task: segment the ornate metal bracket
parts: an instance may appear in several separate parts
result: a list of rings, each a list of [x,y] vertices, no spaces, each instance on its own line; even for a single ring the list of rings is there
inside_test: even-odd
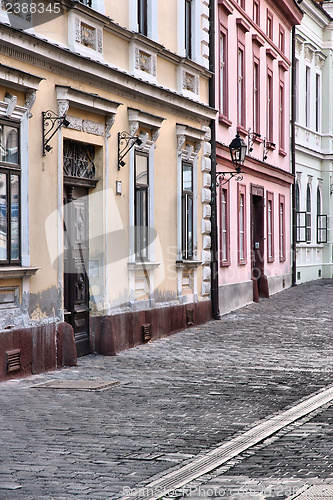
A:
[[[66,115],[62,116],[58,116],[55,112],[50,110],[42,112],[43,128],[43,156],[46,156],[46,152],[51,151],[52,147],[48,144],[51,139],[56,133],[60,128],[62,126],[69,127],[67,126],[71,123],[66,119]]]
[[[131,136],[128,132],[124,131],[122,132],[118,132],[118,170],[120,170],[120,168],[125,166],[125,161],[123,161],[124,158],[136,143],[139,147],[143,142],[140,137],[136,136]]]
[[[275,148],[275,143],[274,143],[270,141],[265,137],[263,141],[263,161],[266,161],[268,155],[267,154],[269,149],[271,148]]]
[[[255,139],[261,137],[261,134],[260,134],[256,132],[251,132],[251,128],[249,128],[248,131],[248,137],[247,135],[248,143],[248,153],[251,153],[253,150],[253,144]]]
[[[238,171],[234,172],[216,172],[216,186],[224,185],[227,184],[233,177],[238,182],[244,179],[241,170]]]

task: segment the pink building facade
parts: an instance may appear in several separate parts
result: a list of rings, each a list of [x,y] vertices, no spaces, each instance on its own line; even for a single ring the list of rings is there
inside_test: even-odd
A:
[[[228,146],[237,132],[248,146],[241,180],[217,175],[218,277],[220,314],[223,314],[263,297],[267,297],[291,285],[291,187],[294,181],[290,165],[290,132],[289,125],[291,100],[290,77],[291,70],[290,49],[292,26],[300,23],[302,14],[295,1],[287,0],[217,0],[216,21],[216,107],[218,111],[216,134],[216,172],[234,172]]]

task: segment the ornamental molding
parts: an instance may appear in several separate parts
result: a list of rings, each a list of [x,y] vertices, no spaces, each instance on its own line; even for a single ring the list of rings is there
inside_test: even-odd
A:
[[[25,106],[27,109],[29,118],[31,118],[33,116],[31,112],[31,110],[36,100],[36,90],[31,90],[27,92],[25,96]]]
[[[45,78],[8,66],[0,63],[0,83],[7,87],[22,91],[24,92],[35,91],[39,89],[39,85],[41,81],[45,80]]]
[[[301,181],[302,173],[301,171],[297,171],[296,174],[296,179],[297,183],[299,183],[300,185]]]
[[[295,37],[295,45],[296,51],[300,54],[302,53],[303,47],[306,40],[302,35],[298,34],[296,34]]]
[[[201,149],[203,141],[207,132],[206,130],[196,129],[196,128],[181,124],[176,124],[177,142],[177,149],[178,155],[185,156],[185,160],[190,154],[190,157],[196,157]],[[191,153],[189,153],[190,147],[187,143],[185,148],[182,148],[186,142],[194,143]]]
[[[304,44],[304,54],[306,59],[310,62],[314,61],[313,60],[316,49],[316,47],[312,44],[309,42],[305,43]]]
[[[100,136],[104,136],[105,126],[104,124],[96,122],[92,120],[86,120],[84,119],[82,123],[82,128],[83,132],[86,132],[95,135]]]
[[[307,175],[308,183],[308,184],[312,189],[313,176],[311,175]]]
[[[316,51],[315,54],[315,64],[317,68],[321,70],[323,69],[326,58],[326,56],[320,51]]]
[[[151,132],[152,141],[155,145],[160,133],[160,128],[165,118],[155,115],[150,114],[134,108],[128,108],[129,130],[130,136],[135,136],[140,127],[148,128]]]
[[[110,131],[113,126],[115,122],[116,115],[114,114],[110,114],[106,116],[105,123],[105,136],[106,138],[110,138],[111,136]]]

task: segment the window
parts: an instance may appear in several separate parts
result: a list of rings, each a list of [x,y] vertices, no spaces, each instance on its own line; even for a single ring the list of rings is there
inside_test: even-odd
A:
[[[273,37],[273,17],[270,11],[267,10],[266,28],[266,34],[272,41]]]
[[[193,258],[193,165],[190,163],[183,162],[182,167],[182,256],[185,260]]]
[[[190,0],[185,0],[185,54],[187,58],[191,59],[192,57],[192,1]]]
[[[318,244],[327,243],[327,215],[322,215],[322,198],[321,189],[319,185],[317,188],[317,242]]]
[[[81,3],[82,3],[90,7],[92,7],[92,0],[79,0],[80,2]]]
[[[239,264],[246,264],[246,207],[245,203],[246,203],[245,197],[246,191],[245,192],[246,187],[242,185],[238,185],[238,195],[239,193],[238,200],[238,260]]]
[[[311,105],[310,98],[311,98],[310,93],[310,81],[311,71],[309,67],[307,67],[306,70],[306,83],[305,81],[306,86],[305,111],[305,119],[306,127],[310,127],[310,103]]]
[[[321,109],[320,107],[321,91],[321,79],[319,74],[316,74],[316,132],[320,132]]]
[[[300,193],[299,184],[300,183],[296,182],[295,189],[295,198],[296,218],[296,224],[297,228],[296,233],[296,241],[300,243],[301,237],[301,229],[300,227],[301,223],[300,204]]]
[[[259,27],[260,23],[260,11],[259,0],[254,0],[253,5],[253,20]]]
[[[148,212],[149,178],[148,172],[149,168],[148,154],[137,152],[136,150],[135,155],[135,250],[136,258],[143,260],[148,260]]]
[[[220,186],[220,198],[221,202],[220,211],[220,260],[221,266],[230,265],[229,246],[229,205],[228,190],[226,186]]]
[[[272,74],[270,71],[267,76],[267,111],[266,132],[266,136],[269,141],[273,141],[273,81]]]
[[[268,262],[274,262],[274,201],[274,197],[273,193],[267,192],[267,258]]]
[[[259,88],[260,82],[259,65],[259,61],[255,59],[253,67],[253,132],[259,133],[260,127],[260,92]]]
[[[306,241],[307,243],[311,242],[311,190],[309,184],[307,185],[306,202]]]
[[[299,87],[299,62],[296,58],[295,65],[295,111],[296,117],[295,115],[296,122],[299,122]]]
[[[221,31],[220,34],[220,113],[226,117],[228,113],[227,108],[228,101],[227,96],[227,79],[228,75],[227,64],[227,38],[226,33]]]
[[[285,147],[285,116],[284,112],[285,108],[284,103],[284,86],[283,82],[280,82],[279,95],[279,144],[280,150],[284,151]]]
[[[147,0],[138,0],[137,10],[138,16],[138,27],[139,33],[140,33],[146,36],[148,35],[148,31],[147,12]]]
[[[238,83],[237,94],[238,116],[238,123],[245,126],[244,124],[245,118],[245,94],[244,69],[244,52],[243,48],[239,47],[238,50]]]
[[[19,125],[3,121],[0,121],[0,264],[15,265],[20,265],[20,165],[19,142]]]
[[[245,0],[237,0],[238,2],[238,3],[242,9],[245,9]]]
[[[284,195],[279,195],[279,251],[280,261],[284,261],[286,260],[285,249],[285,199]]]
[[[280,51],[284,53],[285,51],[285,34],[284,30],[280,25],[279,34],[279,47]]]

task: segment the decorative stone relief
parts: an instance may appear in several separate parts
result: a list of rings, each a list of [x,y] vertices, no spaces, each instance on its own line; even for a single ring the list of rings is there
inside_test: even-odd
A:
[[[297,171],[296,174],[296,180],[299,184],[301,181],[302,172],[301,171]]]
[[[318,179],[318,185],[321,189],[323,184],[323,179],[319,178]]]
[[[28,110],[28,115],[30,119],[33,116],[31,112],[31,110],[36,100],[36,90],[30,90],[32,91],[27,92],[25,96],[25,106]]]
[[[177,135],[177,149],[178,155],[182,155],[182,151],[183,145],[184,145],[186,140],[185,135]]]
[[[139,122],[137,121],[129,121],[129,130],[130,136],[134,136],[138,130],[139,128]]]
[[[80,24],[80,20],[77,18],[75,18],[75,40],[77,43],[81,43],[81,37]]]
[[[311,188],[312,186],[313,177],[312,175],[308,175],[307,177],[308,179],[308,183]]]
[[[304,49],[304,54],[306,59],[310,62],[312,62],[314,55],[315,50],[314,49],[312,46],[305,44]]]
[[[82,120],[81,118],[68,115],[66,115],[67,120],[70,122],[68,126],[69,129],[73,129],[75,130],[82,131]]]
[[[325,55],[318,51],[316,51],[315,54],[315,64],[317,68],[321,70],[323,69],[326,57]]]
[[[82,125],[82,130],[91,134],[100,136],[104,136],[104,125],[91,120],[83,120]]]
[[[68,100],[58,100],[58,112],[59,116],[65,116],[69,108],[69,104]]]
[[[160,128],[156,128],[152,130],[152,140],[155,145],[156,143],[156,142],[160,134]]]
[[[186,71],[184,71],[183,74],[183,80],[182,85],[183,89],[194,93],[198,95],[199,93],[199,79],[197,76]]]
[[[90,26],[82,22],[81,21],[80,38],[80,43],[86,47],[96,50],[97,38],[96,28]]]
[[[105,136],[106,138],[110,138],[111,136],[110,131],[115,122],[116,115],[114,114],[110,114],[106,116],[105,123]]]

